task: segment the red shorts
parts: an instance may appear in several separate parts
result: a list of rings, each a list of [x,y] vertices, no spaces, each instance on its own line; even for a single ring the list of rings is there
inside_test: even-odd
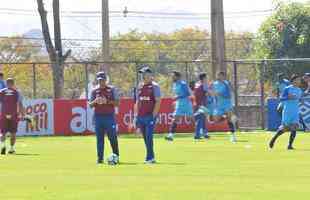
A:
[[[18,124],[18,118],[15,116],[10,116],[12,117],[5,115],[1,115],[0,122],[1,133],[6,134],[8,132],[12,133],[16,133],[17,132]]]

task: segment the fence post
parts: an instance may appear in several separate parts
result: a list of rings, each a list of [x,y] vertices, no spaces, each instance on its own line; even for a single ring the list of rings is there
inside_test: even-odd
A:
[[[260,70],[260,106],[261,118],[262,122],[261,120],[261,126],[264,131],[265,128],[265,94],[264,85],[265,77],[264,79],[265,73],[265,69],[266,61],[262,61],[261,63]]]
[[[188,66],[188,62],[185,62],[185,67],[186,73],[185,71],[186,75],[186,80],[188,84],[189,82],[189,76],[188,72],[189,74]]]
[[[85,97],[87,101],[88,99],[89,93],[88,89],[89,79],[88,67],[88,63],[86,63],[84,64],[85,76]]]
[[[234,78],[234,93],[235,109],[236,115],[239,116],[238,113],[239,115],[239,109],[238,94],[239,94],[238,91],[238,75],[237,71],[238,73],[237,62],[235,61],[233,61],[233,72],[234,76],[233,74]]]
[[[32,65],[32,74],[33,72],[32,76],[33,80],[32,79],[33,94],[33,98],[34,100],[37,96],[37,88],[36,84],[37,86],[36,81],[36,65],[34,62]]]

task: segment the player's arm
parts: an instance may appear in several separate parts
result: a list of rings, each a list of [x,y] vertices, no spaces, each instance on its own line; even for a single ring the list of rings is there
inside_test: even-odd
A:
[[[116,107],[119,106],[119,95],[118,91],[114,88],[112,90],[113,100],[110,100],[105,103],[108,104],[112,105]]]
[[[160,108],[161,98],[161,94],[160,87],[157,85],[154,86],[154,92],[153,90],[155,98],[156,101],[153,112],[153,116],[156,117],[158,115]]]
[[[233,90],[232,86],[228,80],[228,82],[227,84],[224,80],[223,84],[225,85],[225,91],[223,91],[223,93],[221,95],[222,97],[227,98],[231,98],[231,94]]]
[[[89,102],[89,106],[92,108],[96,106],[97,102],[97,98],[95,96],[95,92],[93,91],[91,95],[90,101]]]
[[[280,99],[281,101],[285,101],[290,99],[289,88],[285,88]]]

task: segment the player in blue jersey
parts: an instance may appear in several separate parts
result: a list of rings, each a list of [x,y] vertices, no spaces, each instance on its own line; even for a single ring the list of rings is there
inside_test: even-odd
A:
[[[193,112],[192,103],[190,99],[191,94],[190,89],[186,81],[182,80],[182,76],[180,72],[176,71],[172,72],[173,89],[175,104],[175,110],[173,114],[174,117],[171,125],[169,130],[169,134],[164,138],[169,141],[173,141],[174,135],[175,134],[178,122],[184,117],[190,117],[192,120]]]
[[[299,102],[302,96],[302,91],[299,87],[301,82],[301,78],[297,75],[293,75],[291,79],[292,84],[285,88],[282,95],[280,99],[283,106],[282,117],[282,121],[280,126],[277,131],[277,132],[272,138],[269,144],[269,148],[273,148],[276,141],[278,137],[288,130],[291,132],[289,140],[288,149],[289,150],[294,150],[293,145],[296,135],[297,128],[299,127],[299,118],[300,120],[299,111]]]
[[[214,117],[215,121],[220,121],[220,119],[224,117],[228,120],[228,125],[230,129],[231,133],[231,142],[235,143],[236,141],[236,137],[235,133],[236,127],[235,122],[236,124],[236,117],[233,113],[232,92],[232,88],[230,83],[226,78],[226,73],[224,72],[219,72],[217,75],[217,80],[213,82],[212,87],[212,92],[216,102],[214,106],[213,115],[213,119]]]
[[[290,85],[290,81],[284,77],[284,73],[279,73],[278,76],[278,82],[276,84],[276,94],[279,99],[282,95],[285,88]]]
[[[276,84],[276,92],[277,98],[280,98],[282,95],[285,88],[290,85],[290,81],[284,77],[284,73],[279,73],[278,76],[278,82]],[[283,107],[283,103],[282,105],[281,101],[277,107],[277,110],[280,116],[282,113]]]

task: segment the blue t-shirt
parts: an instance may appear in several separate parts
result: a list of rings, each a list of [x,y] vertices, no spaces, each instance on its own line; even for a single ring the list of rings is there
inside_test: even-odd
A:
[[[175,94],[176,98],[176,105],[187,105],[190,101],[189,97],[190,97],[191,94],[190,91],[188,84],[184,81],[183,80],[179,80],[173,83],[173,93]]]
[[[228,101],[231,101],[231,86],[229,82],[230,81],[225,80],[223,81],[217,80],[212,84],[212,88],[218,95],[217,94],[216,99],[217,103],[221,105],[222,104]]]
[[[281,97],[285,88],[290,85],[290,81],[286,79],[283,79],[278,82],[277,83],[277,88],[279,92],[279,96]]]
[[[298,124],[299,122],[299,102],[302,96],[302,90],[299,88],[292,85],[290,85],[284,89],[283,93],[280,99],[283,105],[282,120],[282,125],[283,125],[287,126],[293,124]],[[289,96],[293,96],[293,98],[289,98]]]

